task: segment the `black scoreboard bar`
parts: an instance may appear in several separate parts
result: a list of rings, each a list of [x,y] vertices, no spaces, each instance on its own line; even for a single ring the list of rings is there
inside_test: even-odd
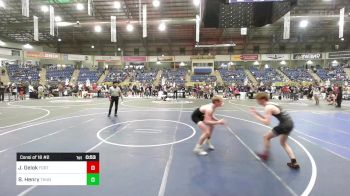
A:
[[[17,153],[17,161],[99,161],[99,153],[45,153],[41,152],[39,153],[29,153],[25,152],[27,153]]]

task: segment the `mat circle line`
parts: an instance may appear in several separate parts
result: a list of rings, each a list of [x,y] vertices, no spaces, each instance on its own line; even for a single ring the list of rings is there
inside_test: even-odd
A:
[[[116,123],[103,128],[99,130],[96,134],[97,138],[103,142],[104,143],[116,146],[126,147],[135,148],[143,148],[158,147],[172,145],[180,143],[190,139],[191,138],[196,134],[196,130],[191,126],[185,123],[178,121],[169,120],[161,119],[143,119],[141,120],[133,120]],[[100,134],[105,130],[111,127],[123,124],[126,124],[136,122],[144,122],[146,121],[155,121],[170,122],[180,124],[188,127],[192,130],[192,134],[189,136],[183,139],[161,144],[143,145],[134,145],[122,144],[111,142],[108,141],[103,138],[102,138]]]

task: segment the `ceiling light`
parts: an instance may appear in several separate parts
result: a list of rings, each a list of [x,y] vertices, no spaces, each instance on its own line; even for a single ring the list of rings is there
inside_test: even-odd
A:
[[[159,61],[157,61],[156,64],[159,65],[162,63]]]
[[[119,1],[115,1],[114,4],[114,8],[119,9],[121,8],[121,3]]]
[[[332,61],[332,64],[338,64],[338,62],[339,61],[336,60]]]
[[[95,29],[94,27],[95,32],[101,32],[102,30],[101,26],[95,26]]]
[[[129,25],[128,23],[126,28],[128,32],[132,32],[134,29],[133,25],[129,23]]]
[[[286,61],[284,61],[284,60],[279,63],[282,65],[286,65],[287,64]]]
[[[76,9],[80,11],[83,10],[84,10],[84,5],[81,3],[77,3],[76,5]]]
[[[22,48],[28,49],[32,49],[33,48],[30,44],[26,44],[22,46],[24,47]]]
[[[259,63],[260,62],[256,61],[252,64],[255,65],[259,65]]]
[[[346,39],[342,38],[339,40],[343,41]]]
[[[93,45],[91,45],[91,48],[94,49],[96,47]]]
[[[118,51],[121,51],[121,48],[118,48]]]
[[[301,22],[300,20],[299,27],[304,28],[306,28],[307,27],[309,22],[306,20],[302,20]]]
[[[164,22],[162,22],[161,24],[160,22],[159,28],[158,26],[159,31],[165,31],[166,30],[166,26]]]
[[[184,66],[187,65],[183,62],[182,62],[178,65],[180,66]]]
[[[41,6],[41,11],[45,13],[49,11],[49,10],[48,6],[44,5]]]
[[[0,7],[5,8],[6,7],[4,2],[1,0],[0,1]]]
[[[61,42],[62,41],[59,37],[58,40],[58,42]]]
[[[153,0],[152,5],[153,3],[153,6],[157,8],[158,7],[160,6],[160,1],[158,0]]]
[[[61,22],[62,20],[63,19],[59,16],[55,16],[55,21],[57,22]]]
[[[6,44],[6,43],[0,40],[0,46],[5,46]]]
[[[201,0],[193,0],[193,3],[196,7],[200,5]]]

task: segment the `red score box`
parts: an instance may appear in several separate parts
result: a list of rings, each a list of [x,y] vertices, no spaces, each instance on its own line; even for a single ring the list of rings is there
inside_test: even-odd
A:
[[[87,171],[88,175],[90,173],[99,173],[99,162],[97,161],[88,161],[87,164]]]

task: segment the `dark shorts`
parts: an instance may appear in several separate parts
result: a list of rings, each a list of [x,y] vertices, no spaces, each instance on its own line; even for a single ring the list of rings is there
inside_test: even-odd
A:
[[[198,107],[194,112],[193,112],[191,117],[193,122],[197,124],[199,124],[197,123],[204,120],[204,115],[199,109]]]
[[[274,134],[278,136],[279,135],[289,135],[292,131],[294,127],[294,123],[292,121],[288,121],[286,122],[280,123],[279,125],[273,128],[273,130]]]

